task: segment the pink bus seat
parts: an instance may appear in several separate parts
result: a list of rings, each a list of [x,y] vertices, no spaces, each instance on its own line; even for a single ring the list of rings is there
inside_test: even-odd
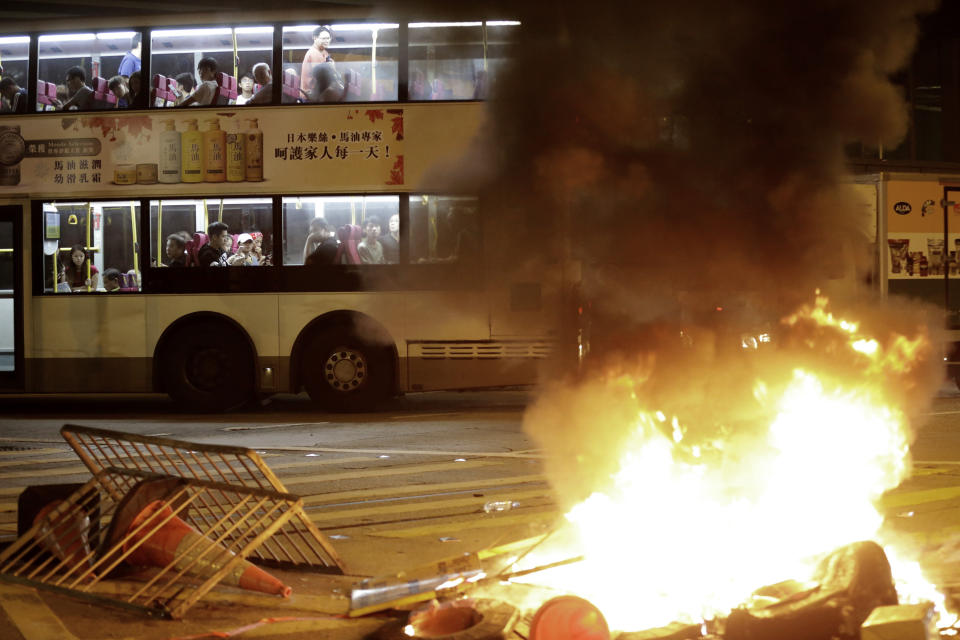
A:
[[[216,75],[217,90],[216,88],[212,104],[219,105],[226,105],[235,103],[237,95],[237,83],[236,78],[228,74],[219,71]]]
[[[56,85],[53,83],[49,83],[38,79],[37,86],[37,110],[47,111],[51,111],[56,109],[54,101],[56,97]]]
[[[336,264],[361,264],[361,260],[358,252],[357,245],[360,240],[361,234],[361,228],[356,225],[344,225],[337,229],[337,237],[340,242],[333,263]]]
[[[170,79],[160,74],[155,74],[152,79],[151,88],[151,103],[156,107],[165,107],[172,106],[175,101],[175,97],[169,86]]]
[[[202,232],[195,232],[192,238],[185,244],[186,254],[186,266],[200,266],[198,258],[198,253],[201,247],[208,243],[208,238],[206,234]]]
[[[301,102],[300,83],[299,75],[292,69],[286,69],[283,74],[282,97],[282,102],[286,103]]]
[[[120,286],[119,291],[139,291],[136,273],[131,270],[125,273],[120,273],[118,276]]]
[[[94,93],[94,98],[93,103],[95,108],[116,108],[117,104],[117,97],[110,91],[107,80],[101,77],[94,77],[92,80],[92,86]]]

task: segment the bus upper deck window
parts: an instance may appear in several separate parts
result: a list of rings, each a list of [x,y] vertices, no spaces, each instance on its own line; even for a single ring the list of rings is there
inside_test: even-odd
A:
[[[113,31],[107,32],[66,33],[41,35],[38,40],[38,68],[37,111],[72,109],[83,111],[113,109],[127,106],[130,101],[130,77],[140,70],[141,33],[134,31]]]
[[[156,107],[173,107],[182,104],[212,105],[234,105],[241,94],[240,79],[246,76],[252,79],[256,76],[254,67],[265,66],[269,73],[272,62],[273,26],[220,27],[151,30],[151,77],[148,81],[151,104]],[[270,104],[272,96],[269,87],[252,104]],[[256,94],[261,87],[254,84],[252,94]],[[197,92],[204,83],[208,83],[207,87]]]
[[[508,46],[515,38],[520,23],[513,21],[423,22],[409,24],[409,58],[408,95],[410,100],[475,100],[488,98],[491,83],[509,55]]]
[[[3,71],[0,89],[0,113],[25,113],[33,109],[28,109],[27,99],[28,73],[28,53],[30,40],[30,36],[0,36],[0,57],[3,63],[2,67]]]
[[[324,102],[397,101],[398,53],[398,37],[399,25],[394,23],[335,23],[331,24],[298,25],[283,28],[284,94],[286,102]]]

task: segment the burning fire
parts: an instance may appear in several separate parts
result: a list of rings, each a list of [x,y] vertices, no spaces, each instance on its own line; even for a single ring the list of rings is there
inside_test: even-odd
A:
[[[810,576],[817,556],[853,541],[881,538],[882,516],[873,505],[884,492],[897,486],[909,474],[909,425],[900,394],[891,392],[891,380],[899,380],[931,356],[930,342],[922,330],[915,336],[894,335],[884,338],[867,335],[858,324],[832,315],[826,298],[818,295],[817,300],[783,321],[786,345],[754,383],[752,416],[762,415],[760,428],[751,427],[749,437],[742,437],[735,428],[716,429],[706,436],[684,424],[682,417],[642,408],[642,382],[622,375],[611,382],[624,388],[624,397],[636,407],[636,417],[613,477],[565,514],[575,533],[575,543],[561,551],[567,556],[584,555],[583,562],[529,576],[529,581],[580,595],[597,605],[614,629],[633,630],[662,626],[676,620],[694,622],[725,615],[760,586]],[[897,561],[895,550],[887,548],[895,578],[920,580],[919,591],[898,583],[900,601],[936,594],[920,577],[918,567]],[[826,353],[829,359],[794,356],[805,351],[810,354]],[[542,556],[525,562],[546,562]]]

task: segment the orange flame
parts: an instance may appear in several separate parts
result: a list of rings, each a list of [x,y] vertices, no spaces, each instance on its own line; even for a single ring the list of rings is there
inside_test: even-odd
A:
[[[904,410],[889,391],[889,380],[910,372],[931,354],[929,340],[923,331],[912,337],[893,335],[883,340],[865,334],[858,323],[836,317],[820,295],[814,303],[782,321],[794,348],[826,353],[839,367],[834,371],[810,357],[797,366],[790,350],[776,361],[781,371],[767,370],[769,383],[757,378],[753,398],[768,420],[745,443],[732,428],[707,438],[695,438],[680,418],[642,408],[636,392],[625,394],[637,405],[635,421],[613,477],[565,515],[575,532],[576,543],[560,552],[567,556],[584,555],[584,562],[528,576],[527,580],[579,595],[598,605],[614,629],[639,630],[678,621],[695,622],[726,614],[758,587],[790,578],[806,579],[819,555],[860,539],[879,539],[883,518],[873,505],[884,492],[895,487],[909,474],[909,424]],[[903,564],[890,552],[894,575],[920,581],[918,596],[931,599],[937,593],[918,576],[917,567]],[[639,389],[643,383],[621,377],[611,383]],[[546,564],[545,552],[530,562]],[[904,585],[897,585],[902,599],[909,595]]]

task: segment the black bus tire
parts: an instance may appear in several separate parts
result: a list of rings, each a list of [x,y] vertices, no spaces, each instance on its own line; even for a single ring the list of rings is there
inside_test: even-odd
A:
[[[300,372],[304,387],[311,399],[325,409],[335,411],[349,411],[368,410],[391,395],[393,372],[392,361],[388,347],[375,345],[359,337],[348,329],[338,327],[314,332],[306,342],[300,359]]]
[[[253,398],[255,389],[254,356],[248,341],[238,330],[224,323],[204,322],[189,325],[180,329],[166,340],[160,368],[164,389],[180,407],[200,412],[217,412],[228,411],[239,407]]]

